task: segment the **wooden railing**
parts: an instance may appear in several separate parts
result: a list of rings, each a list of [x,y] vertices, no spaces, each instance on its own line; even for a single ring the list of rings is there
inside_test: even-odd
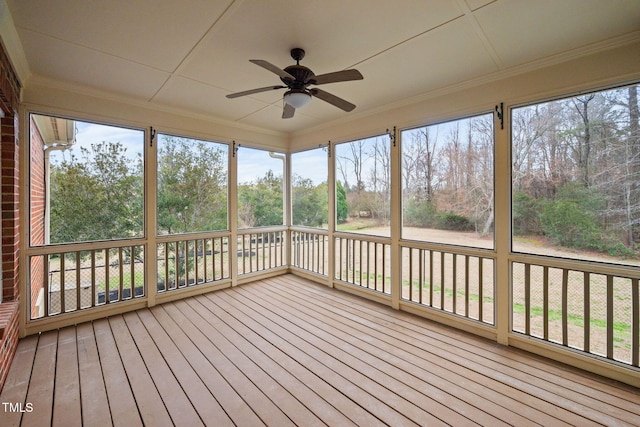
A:
[[[327,277],[332,261],[334,270],[331,280],[391,296],[391,244],[388,238],[335,232],[331,249],[328,231],[296,228],[288,232],[283,226],[266,229],[240,230],[235,249],[230,249],[231,232],[221,232],[191,236],[160,236],[155,241],[156,255],[155,277],[145,277],[145,270],[154,271],[144,264],[148,258],[145,244],[138,242],[100,242],[74,245],[73,249],[66,245],[54,245],[41,248],[28,248],[27,255],[30,285],[28,318],[32,321],[79,312],[129,301],[134,305],[144,303],[148,292],[166,293],[203,284],[231,281],[232,263],[236,263],[239,276],[272,270],[286,269],[290,260],[290,267]],[[511,255],[511,330],[516,337],[520,335],[632,366],[640,367],[640,276],[636,268],[575,261],[570,265],[565,261],[547,257]],[[400,283],[399,300],[491,326],[495,324],[495,256],[491,250],[451,247],[423,242],[400,241],[400,272],[394,272]]]
[[[143,245],[112,246],[112,244],[108,247],[104,247],[70,251],[60,247],[48,247],[45,253],[29,256],[31,290],[30,294],[31,308],[30,319],[38,319],[144,297],[144,270],[145,254]]]
[[[512,331],[531,337],[638,367],[640,356],[640,293],[638,272],[629,274],[627,269],[610,266],[601,266],[585,263],[578,268],[567,268],[554,261],[541,259],[534,262],[520,261],[512,263]]]
[[[242,230],[238,232],[237,260],[238,266],[238,275],[259,272],[286,266],[286,229],[282,228],[259,230],[254,229]]]
[[[327,231],[317,230],[299,230],[295,229],[291,231],[291,266],[324,276],[328,275],[329,268],[328,245],[329,240]]]
[[[463,249],[449,250],[443,248],[433,249],[426,244],[410,243],[403,243],[401,247],[402,253],[402,300],[413,302],[434,309],[493,325],[495,316],[494,260],[473,249]]]
[[[335,237],[335,279],[361,287],[387,294],[391,293],[390,243],[388,238],[346,234],[342,234]]]
[[[183,235],[179,236],[165,236],[158,239],[157,248],[157,278],[156,283],[157,291],[161,293],[219,281],[230,277],[230,261],[228,244],[229,238],[228,234],[215,234],[215,235],[187,238]]]

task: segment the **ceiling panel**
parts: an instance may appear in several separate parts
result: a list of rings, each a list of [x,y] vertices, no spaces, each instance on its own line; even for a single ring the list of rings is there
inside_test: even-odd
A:
[[[388,103],[398,101],[433,90],[455,84],[477,76],[485,75],[497,70],[497,66],[475,35],[474,31],[467,19],[460,19],[405,43],[384,55],[366,62],[360,68],[367,82],[367,86],[359,86],[355,83],[341,87],[341,94],[361,106],[364,110]]]
[[[23,30],[20,34],[23,46],[29,56],[32,73],[50,78],[76,83],[89,87],[148,100],[166,80],[170,74],[143,65],[106,54],[29,31]]]
[[[220,89],[191,80],[180,77],[172,77],[153,100],[153,103],[157,103],[203,114],[211,115],[223,119],[235,121],[254,111],[265,107],[270,104],[259,101],[254,98],[246,97],[235,100],[229,100],[224,98],[227,102],[221,103],[219,100],[225,96],[226,92]]]
[[[224,20],[207,36],[197,54],[193,55],[180,71],[184,75],[200,81],[213,83],[232,92],[279,83],[278,77],[248,62],[249,59],[264,59],[282,68],[295,63],[288,52],[295,47],[306,49],[306,57],[300,62],[319,74],[352,67],[411,37],[462,15],[456,4],[447,0],[430,1],[416,0],[399,2],[402,7],[380,0],[364,2],[331,0],[320,2],[306,2],[303,7],[295,7],[289,2],[246,1],[233,11],[233,15]],[[255,80],[255,86],[246,86],[250,80]]]
[[[9,0],[8,4],[17,27],[49,35],[54,38],[66,41],[166,71],[173,71],[210,27],[229,6],[232,0],[221,0],[213,1],[201,0],[185,2],[181,1],[127,0],[66,0],[62,2],[46,0]],[[27,52],[28,58],[33,55]]]
[[[542,59],[546,57],[634,31],[640,29],[640,0],[537,0],[535,1],[499,1],[477,11],[475,15],[484,33],[496,51],[505,67],[514,66]]]

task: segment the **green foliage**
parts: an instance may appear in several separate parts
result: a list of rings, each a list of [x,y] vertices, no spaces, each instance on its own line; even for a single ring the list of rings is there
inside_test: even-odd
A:
[[[239,228],[283,225],[283,198],[282,177],[274,175],[273,171],[269,170],[264,177],[260,178],[254,183],[243,184],[238,186],[238,210]]]
[[[462,215],[452,212],[444,212],[438,214],[437,219],[437,228],[446,230],[461,231],[473,231],[475,228],[473,222],[468,218]]]
[[[559,189],[554,200],[547,202],[542,210],[540,217],[545,234],[556,244],[567,247],[584,250],[593,250],[619,256],[633,256],[633,252],[604,228],[598,218],[598,213],[605,208],[605,200],[603,196],[578,183],[568,183]]]
[[[404,213],[403,217],[404,225],[407,226],[431,228],[435,228],[437,225],[437,213],[436,208],[433,203],[425,200],[421,201],[413,199],[408,199],[404,205]]]
[[[294,174],[292,181],[292,224],[301,226],[320,227],[328,222],[328,196],[326,183],[314,186],[312,180],[303,178]]]
[[[541,213],[541,221],[545,234],[556,244],[572,248],[594,250],[598,248],[601,230],[593,209],[602,203],[596,194],[591,194],[587,188],[575,183],[569,183],[560,188],[554,200],[548,201],[544,206]]]
[[[432,202],[424,200],[419,202],[413,198],[405,202],[403,220],[405,226],[409,226],[431,228],[456,231],[473,231],[475,228],[473,221],[467,217],[453,212],[439,212],[436,207]]]
[[[542,234],[542,229],[539,218],[540,218],[541,205],[539,201],[520,191],[514,193],[512,201],[512,213],[513,235],[538,235]]]
[[[177,233],[219,230],[227,228],[227,172],[226,168],[227,156],[226,152],[216,144],[173,137],[164,137],[160,144],[158,155],[158,205],[158,231],[170,234]]]
[[[336,181],[336,219],[337,223],[341,224],[346,222],[348,213],[348,207],[346,193],[345,189],[340,181]]]
[[[70,159],[51,165],[50,186],[51,214],[51,226],[50,239],[51,243],[64,243],[137,237],[143,234],[143,190],[142,159],[138,158],[133,164],[126,154],[126,149],[121,143],[104,142],[91,145],[91,149],[81,148],[82,160],[72,155]]]

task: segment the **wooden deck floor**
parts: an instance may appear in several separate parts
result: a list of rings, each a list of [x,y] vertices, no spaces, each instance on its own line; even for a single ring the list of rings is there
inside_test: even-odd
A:
[[[545,425],[640,425],[640,391],[397,311],[288,275],[242,286],[22,339],[0,399],[0,426],[37,425],[195,426],[202,425],[270,426],[481,425]]]

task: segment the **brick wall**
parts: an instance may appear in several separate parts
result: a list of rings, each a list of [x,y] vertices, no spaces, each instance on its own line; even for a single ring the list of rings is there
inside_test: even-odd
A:
[[[19,330],[19,256],[20,233],[19,226],[19,139],[18,104],[20,96],[20,86],[17,76],[3,48],[0,44],[0,109],[5,115],[0,121],[0,198],[2,243],[2,256],[1,260],[3,281],[2,288],[3,301],[0,305],[0,389],[1,391],[17,347]]]
[[[1,129],[1,182],[2,234],[2,260],[3,282],[3,301],[12,301],[18,299],[19,291],[18,275],[19,229],[19,149],[17,138],[18,134],[18,114],[0,119]]]
[[[18,317],[18,301],[0,303],[0,391],[1,391],[9,370],[18,342],[18,334],[19,330]]]
[[[46,201],[45,178],[45,155],[43,139],[34,120],[30,118],[30,165],[29,169],[30,179],[30,203],[31,245],[41,245],[45,243],[45,205]],[[31,317],[35,319],[38,315],[36,308],[37,299],[44,282],[44,257],[35,257],[31,259],[30,270],[30,298]]]

